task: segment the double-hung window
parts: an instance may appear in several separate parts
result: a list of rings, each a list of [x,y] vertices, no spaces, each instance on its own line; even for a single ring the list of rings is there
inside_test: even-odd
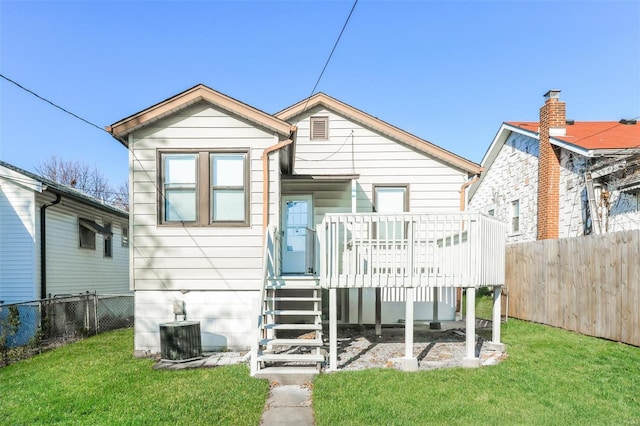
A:
[[[196,179],[198,168],[198,154],[162,154],[163,168],[163,222],[196,222],[197,216],[197,190]]]
[[[249,225],[248,151],[224,151],[162,152],[159,156],[162,173],[160,180],[162,191],[160,202],[160,224],[180,224],[197,226],[214,225]]]
[[[246,181],[245,183],[246,154],[238,153],[210,153],[211,175],[211,222],[229,221],[244,222],[246,217]]]

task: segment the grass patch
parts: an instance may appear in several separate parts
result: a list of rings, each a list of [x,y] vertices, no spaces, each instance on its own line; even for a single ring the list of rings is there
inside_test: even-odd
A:
[[[508,345],[509,358],[495,367],[475,369],[450,369],[409,373],[381,369],[320,375],[314,382],[313,404],[318,425],[363,425],[374,424],[397,425],[436,424],[639,424],[640,418],[640,348],[589,337],[554,328],[510,319],[503,327],[503,340]]]
[[[250,378],[247,366],[243,365],[216,368],[173,371],[152,369],[153,360],[132,358],[133,329],[126,329],[99,335],[34,357],[0,369],[1,396],[0,401],[0,418],[3,424],[69,424],[176,425],[180,424],[197,425],[258,425],[268,392],[268,382]]]

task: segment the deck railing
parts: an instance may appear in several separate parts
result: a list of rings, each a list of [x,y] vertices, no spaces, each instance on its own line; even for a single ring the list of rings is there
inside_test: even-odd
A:
[[[320,277],[322,286],[328,288],[389,287],[401,288],[414,287],[476,287],[504,284],[504,259],[506,224],[494,218],[480,213],[462,212],[458,213],[426,214],[401,213],[397,214],[360,213],[348,214],[328,214],[317,228],[320,245]]]

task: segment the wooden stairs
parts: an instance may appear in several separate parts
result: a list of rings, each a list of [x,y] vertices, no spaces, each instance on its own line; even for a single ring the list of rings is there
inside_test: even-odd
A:
[[[321,289],[317,278],[310,276],[285,276],[277,278],[268,278],[265,284],[264,298],[261,302],[261,321],[257,354],[257,376],[281,383],[289,381],[284,376],[312,376],[318,373],[325,361],[322,346]]]

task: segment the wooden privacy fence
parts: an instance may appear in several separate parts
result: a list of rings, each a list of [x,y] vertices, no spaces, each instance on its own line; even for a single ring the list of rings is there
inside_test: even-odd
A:
[[[506,247],[506,284],[509,301],[509,316],[559,327],[584,334],[640,346],[640,231],[634,230],[601,235],[511,244]]]

